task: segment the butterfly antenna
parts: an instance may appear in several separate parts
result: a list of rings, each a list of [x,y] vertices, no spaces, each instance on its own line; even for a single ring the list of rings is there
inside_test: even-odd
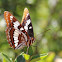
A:
[[[43,32],[42,33],[45,33],[50,30],[52,29],[48,29]],[[40,35],[41,36],[44,36],[42,35],[41,34],[40,32],[40,34],[38,34],[34,37],[37,37]],[[37,38],[35,38],[35,39],[36,39]]]

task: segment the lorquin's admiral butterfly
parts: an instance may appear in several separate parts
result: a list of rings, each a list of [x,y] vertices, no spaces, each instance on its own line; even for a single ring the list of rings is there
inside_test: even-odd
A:
[[[34,36],[33,29],[30,17],[29,12],[27,8],[25,8],[24,10],[23,19],[22,17],[22,22],[20,23],[10,12],[6,11],[4,13],[4,17],[6,21],[7,28],[6,29],[6,34],[8,42],[12,48],[17,49],[23,48],[24,46],[28,46],[29,49],[30,44],[31,46],[34,41]]]

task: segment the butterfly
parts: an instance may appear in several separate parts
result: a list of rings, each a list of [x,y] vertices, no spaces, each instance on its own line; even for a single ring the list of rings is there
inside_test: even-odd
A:
[[[30,44],[31,46],[34,41],[34,37],[33,28],[30,16],[29,12],[27,8],[24,9],[23,17],[21,23],[9,12],[8,11],[4,11],[4,16],[6,23],[6,27],[7,25],[6,30],[6,34],[8,42],[12,48],[16,49],[20,49],[26,46],[29,48]]]

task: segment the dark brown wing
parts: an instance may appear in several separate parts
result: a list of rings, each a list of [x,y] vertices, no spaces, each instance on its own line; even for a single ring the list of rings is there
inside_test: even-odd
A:
[[[34,37],[33,28],[30,16],[29,12],[27,8],[26,9],[25,7],[24,12],[21,24],[22,25],[29,36],[29,45],[33,43],[34,41]]]

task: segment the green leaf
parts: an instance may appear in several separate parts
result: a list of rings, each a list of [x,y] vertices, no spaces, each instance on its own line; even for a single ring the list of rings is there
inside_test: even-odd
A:
[[[31,57],[33,54],[32,46],[30,46],[28,52],[28,53]]]
[[[47,58],[46,59],[47,62],[52,62],[55,56],[55,53],[54,52],[50,52]]]
[[[30,55],[26,54],[23,52],[16,58],[15,62],[22,62],[29,61],[30,57]]]
[[[26,54],[23,54],[25,59],[25,60],[29,60],[30,59],[30,55]]]
[[[2,53],[1,53],[3,57],[3,62],[12,62],[8,56],[6,54]]]
[[[25,62],[25,57],[24,59],[23,53],[21,54],[16,58],[15,62]]]
[[[38,61],[45,58],[48,54],[39,54],[41,55],[37,55],[32,57],[30,62],[33,62]]]

